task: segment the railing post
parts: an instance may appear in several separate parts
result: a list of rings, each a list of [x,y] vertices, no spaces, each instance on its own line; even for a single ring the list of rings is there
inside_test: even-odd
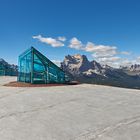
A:
[[[33,75],[34,71],[34,51],[32,46],[31,48],[31,81],[32,85],[34,82],[33,78],[34,74]]]

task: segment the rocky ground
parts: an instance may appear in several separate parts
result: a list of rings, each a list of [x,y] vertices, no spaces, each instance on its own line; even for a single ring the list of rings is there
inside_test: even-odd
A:
[[[140,140],[140,90],[136,90],[120,88],[103,86],[86,84],[67,86],[45,87],[7,87],[2,85],[14,80],[15,82],[16,78],[14,77],[0,77],[0,140]]]

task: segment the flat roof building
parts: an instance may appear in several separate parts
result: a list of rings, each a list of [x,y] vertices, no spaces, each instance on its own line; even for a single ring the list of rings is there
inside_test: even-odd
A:
[[[64,83],[68,81],[68,78],[63,70],[56,65],[52,62],[46,57],[33,47],[31,47],[31,48],[22,53],[19,57],[18,68],[18,81],[23,82],[31,83],[33,84],[38,83],[36,84],[45,83],[43,84],[52,83]]]

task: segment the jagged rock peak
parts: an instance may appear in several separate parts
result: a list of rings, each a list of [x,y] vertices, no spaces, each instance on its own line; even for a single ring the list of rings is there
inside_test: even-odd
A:
[[[0,65],[3,65],[7,67],[16,68],[17,70],[17,65],[13,64],[10,64],[7,62],[2,58],[0,58]]]
[[[69,55],[65,56],[65,59],[73,60],[71,59],[80,60],[87,60],[88,61],[87,57],[84,55],[77,54],[73,55]]]
[[[125,67],[121,66],[120,69],[122,69],[130,71],[140,71],[140,64],[134,64],[130,66],[123,66]]]
[[[140,70],[140,64],[133,64],[135,65],[131,65],[130,69],[135,70]]]
[[[77,55],[67,55],[64,60],[61,64],[62,69],[66,71],[67,71],[73,75],[81,74],[85,73],[84,74],[88,73],[88,76],[90,72],[91,73],[95,72],[100,73],[102,68],[102,66],[98,63],[95,61],[94,60],[90,62],[85,55],[75,54]]]
[[[5,60],[1,58],[0,57],[0,62]]]
[[[0,64],[7,65],[9,65],[8,62],[7,63],[4,59],[0,58]]]

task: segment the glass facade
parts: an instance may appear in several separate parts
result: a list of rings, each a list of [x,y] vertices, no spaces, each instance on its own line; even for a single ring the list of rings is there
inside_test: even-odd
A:
[[[56,65],[43,55],[37,50],[33,47],[31,47],[31,48],[27,50],[19,56],[19,64],[18,81],[23,82],[31,83],[33,84],[38,83],[36,84],[46,83],[44,84],[51,83],[64,83],[68,81],[68,77],[64,74],[66,73]]]

